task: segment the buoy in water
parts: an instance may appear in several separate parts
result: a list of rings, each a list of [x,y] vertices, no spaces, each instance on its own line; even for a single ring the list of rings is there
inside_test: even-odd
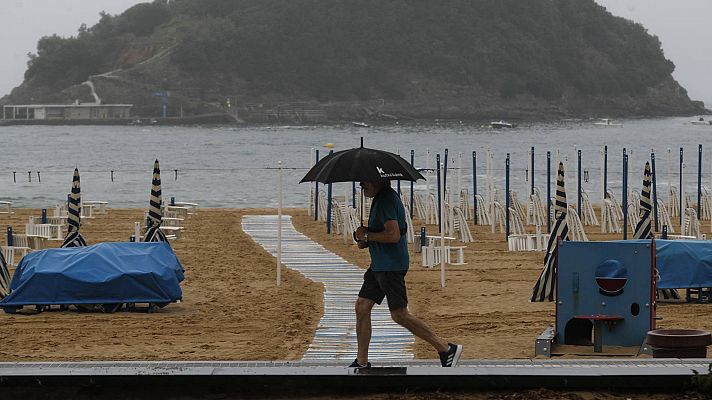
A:
[[[334,144],[332,143],[327,143],[323,146],[330,149],[333,149],[334,148]]]

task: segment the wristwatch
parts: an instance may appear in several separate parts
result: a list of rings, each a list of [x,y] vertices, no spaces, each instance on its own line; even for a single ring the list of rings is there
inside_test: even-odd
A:
[[[368,241],[368,232],[367,230],[364,234],[364,239],[367,243]]]

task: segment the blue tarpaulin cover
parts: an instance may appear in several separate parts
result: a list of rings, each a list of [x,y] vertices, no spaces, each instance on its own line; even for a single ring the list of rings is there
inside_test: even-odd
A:
[[[0,302],[0,307],[17,307],[27,305],[95,304],[118,303],[167,303],[181,299],[182,293],[179,283],[183,280],[183,268],[170,246],[164,242],[143,243],[118,242],[114,243],[102,243],[85,247],[47,249],[30,253],[24,257],[18,266],[11,282],[11,293]]]
[[[704,240],[656,240],[656,265],[661,278],[657,283],[657,288],[662,289],[687,288],[705,288],[712,287],[712,242]]]

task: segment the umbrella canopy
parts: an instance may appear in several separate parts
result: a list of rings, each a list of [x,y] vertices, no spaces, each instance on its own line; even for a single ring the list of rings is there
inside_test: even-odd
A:
[[[67,217],[68,225],[67,234],[61,246],[62,248],[71,247],[82,247],[87,245],[85,240],[79,232],[80,226],[81,202],[80,179],[79,171],[76,167],[73,174],[72,186],[68,201],[68,219]]]
[[[556,194],[555,201],[555,213],[556,221],[548,242],[544,262],[544,267],[534,287],[530,301],[554,301],[555,275],[555,265],[557,254],[556,250],[558,245],[558,240],[568,240],[568,226],[566,221],[567,207],[564,176],[564,170],[563,163],[559,163],[557,178]]]
[[[9,272],[5,258],[2,251],[0,251],[0,300],[7,296],[10,292],[10,277]]]
[[[415,181],[419,179],[425,179],[411,164],[397,154],[369,148],[360,147],[333,153],[325,157],[315,164],[299,183],[314,181],[323,183],[372,181],[387,180],[402,180]]]
[[[161,183],[159,161],[155,160],[153,170],[149,209],[146,224],[146,232],[144,236],[144,242],[153,242],[162,241],[167,242],[167,240],[160,228],[162,221],[162,213],[161,206],[162,200]]]
[[[651,230],[651,216],[652,212],[651,189],[652,176],[649,162],[646,162],[644,172],[643,184],[640,201],[640,220],[636,226],[633,236],[633,239],[649,239],[653,237]]]

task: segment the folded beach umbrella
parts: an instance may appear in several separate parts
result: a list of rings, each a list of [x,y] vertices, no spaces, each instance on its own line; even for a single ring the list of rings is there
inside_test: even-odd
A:
[[[651,216],[652,212],[651,189],[652,176],[649,162],[646,162],[644,171],[643,184],[640,201],[640,213],[639,211],[640,220],[636,226],[633,236],[633,239],[649,239],[653,237],[653,234],[651,230]]]
[[[85,240],[79,232],[80,226],[81,201],[80,182],[80,176],[77,168],[74,169],[71,192],[69,196],[67,212],[68,210],[68,227],[67,234],[61,247],[81,247],[87,245]]]
[[[144,236],[144,242],[156,242],[161,241],[168,242],[164,234],[160,229],[162,221],[162,213],[161,208],[162,202],[161,183],[159,161],[155,160],[154,164],[149,209],[146,224],[146,232]]]
[[[654,237],[651,227],[652,215],[651,187],[652,183],[652,176],[649,162],[646,162],[644,171],[643,186],[641,193],[640,206],[640,220],[636,227],[633,235],[633,239],[649,239]],[[659,299],[681,299],[680,295],[676,289],[657,289],[656,294]]]
[[[10,277],[9,272],[5,258],[2,252],[0,250],[0,300],[7,296],[10,292]]]
[[[548,242],[544,262],[544,267],[534,287],[530,301],[554,301],[555,275],[555,265],[557,254],[556,249],[558,244],[558,240],[568,240],[568,226],[566,221],[567,205],[565,189],[564,172],[564,164],[560,162],[558,167],[557,182],[555,200],[555,214],[556,220]]]

